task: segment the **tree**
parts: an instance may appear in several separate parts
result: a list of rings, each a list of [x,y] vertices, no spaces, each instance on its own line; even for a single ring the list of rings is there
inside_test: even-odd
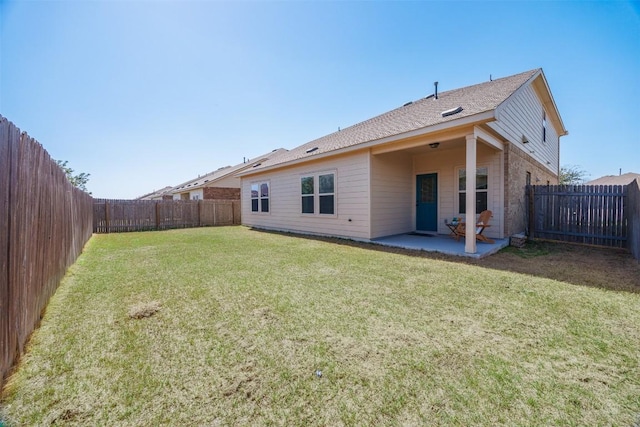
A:
[[[589,174],[579,166],[573,165],[565,165],[560,168],[559,181],[559,185],[578,185],[584,183]]]
[[[86,192],[88,192],[86,185],[88,183],[90,174],[88,173],[80,173],[74,176],[74,170],[68,166],[68,161],[55,160],[60,168],[64,171],[70,183],[76,187]]]

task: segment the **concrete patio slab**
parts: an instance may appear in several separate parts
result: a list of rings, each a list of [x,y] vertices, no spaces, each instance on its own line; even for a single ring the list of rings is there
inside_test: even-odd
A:
[[[478,259],[488,256],[497,252],[509,244],[509,239],[495,239],[495,244],[490,244],[482,242],[477,242],[477,253],[474,254],[466,253],[464,249],[465,245],[463,238],[457,241],[447,235],[410,233],[404,234],[388,236],[371,240],[372,243],[393,247],[397,247],[406,249],[419,250],[431,252],[437,252],[449,255],[468,257]]]

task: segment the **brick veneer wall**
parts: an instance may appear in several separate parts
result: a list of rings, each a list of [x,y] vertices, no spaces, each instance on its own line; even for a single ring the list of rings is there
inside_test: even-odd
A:
[[[203,199],[208,200],[240,200],[240,196],[241,192],[239,188],[217,187],[203,187]]]
[[[524,232],[526,228],[527,203],[525,191],[526,183],[526,172],[531,172],[531,185],[544,185],[548,182],[552,185],[558,185],[558,177],[524,151],[511,144],[505,146],[504,158],[505,182],[505,208],[504,212],[505,222],[505,234],[507,237],[517,233]]]

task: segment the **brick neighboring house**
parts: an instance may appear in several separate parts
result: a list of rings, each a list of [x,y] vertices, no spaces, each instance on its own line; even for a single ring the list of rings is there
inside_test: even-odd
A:
[[[304,144],[242,172],[242,221],[245,225],[267,229],[368,240],[409,232],[449,233],[444,220],[462,216],[468,223],[474,223],[479,213],[487,209],[494,213],[485,235],[501,239],[525,230],[525,187],[527,183],[558,184],[560,137],[567,134],[542,68],[441,93],[435,90],[433,94],[405,104],[386,113]],[[475,235],[468,233],[465,239],[465,252],[477,253]]]
[[[243,163],[233,166],[222,167],[215,171],[180,184],[172,188],[169,192],[174,200],[240,200],[241,189],[241,181],[237,174],[256,165],[273,158],[274,158],[288,150],[280,148],[258,157],[252,159],[248,159]]]

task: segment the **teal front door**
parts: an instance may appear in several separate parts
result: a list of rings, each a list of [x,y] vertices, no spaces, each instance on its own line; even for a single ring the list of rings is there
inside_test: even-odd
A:
[[[437,191],[437,174],[434,173],[430,174],[417,175],[416,192],[416,230],[425,231],[437,231],[437,202],[438,198]]]

